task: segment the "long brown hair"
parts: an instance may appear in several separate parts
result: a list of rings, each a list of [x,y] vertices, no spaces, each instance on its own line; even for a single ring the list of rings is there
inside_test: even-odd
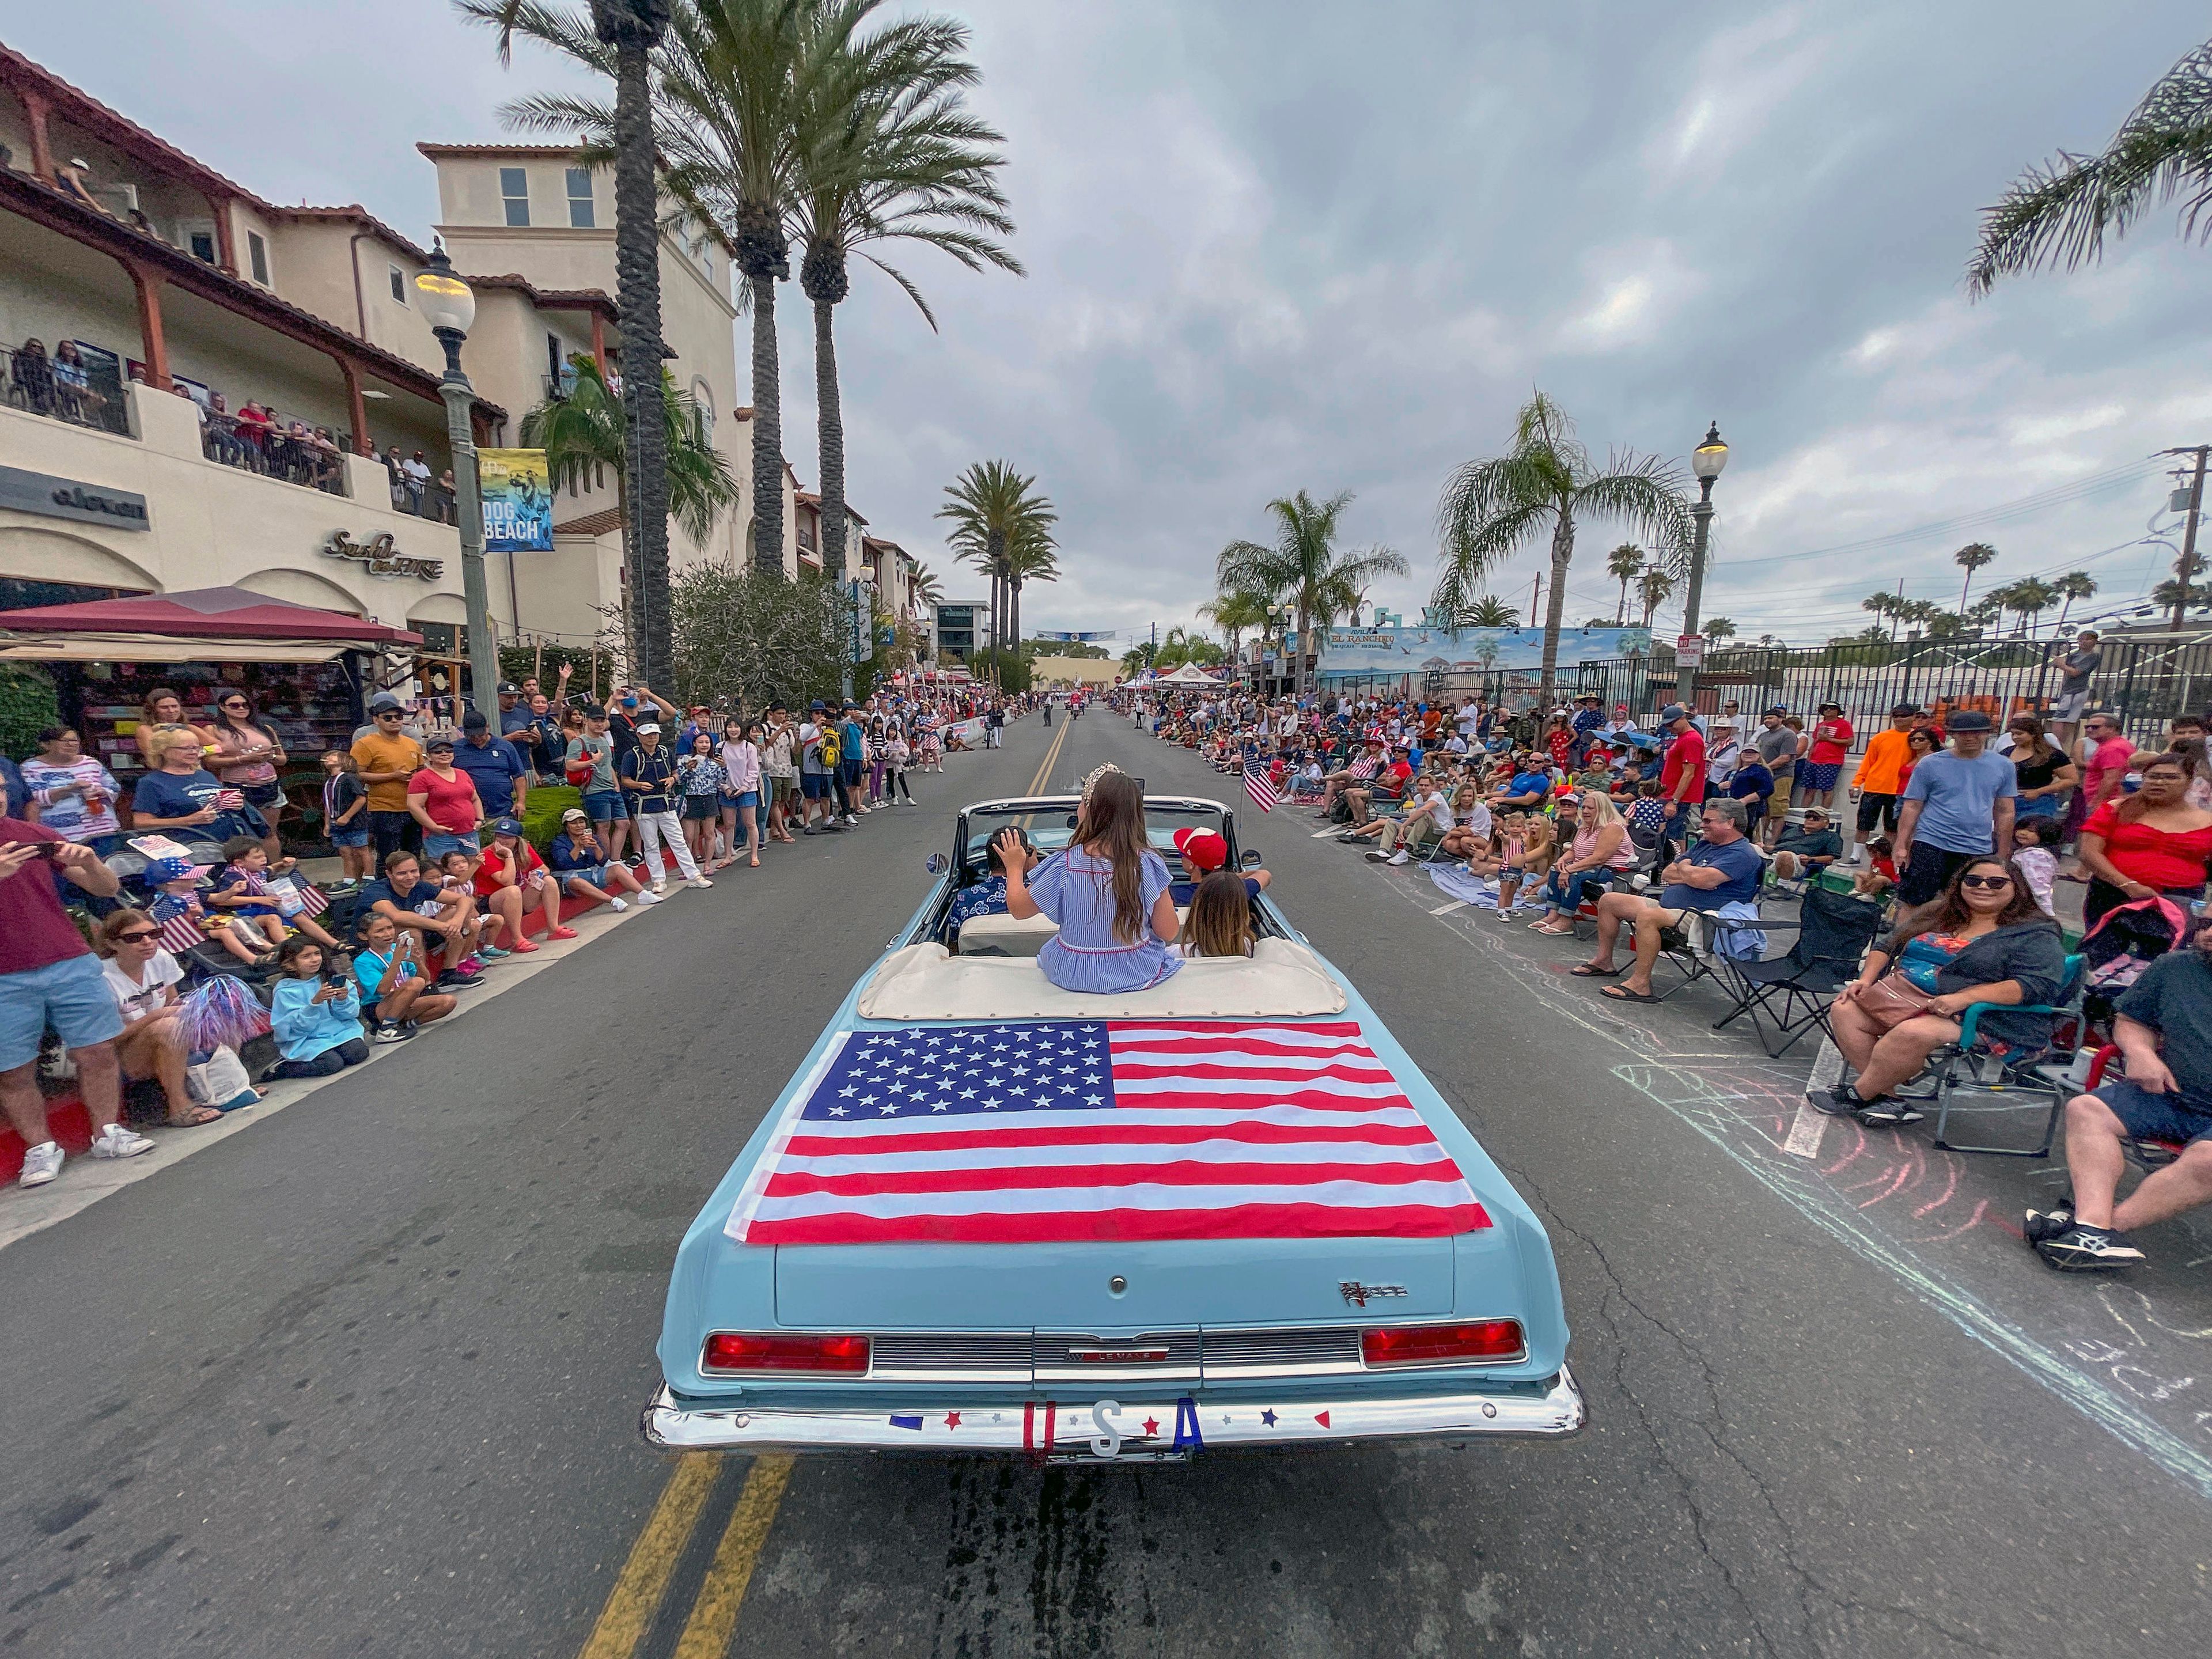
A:
[[[2143,764],[2142,772],[2145,779],[2153,769],[2166,767],[2178,769],[2182,773],[2185,787],[2191,774],[2191,757],[2183,752],[2170,750],[2160,754]],[[2139,791],[2124,796],[2115,805],[2115,818],[2118,823],[2131,823],[2141,819],[2148,809],[2149,804]]]
[[[1197,955],[1203,957],[1248,957],[1252,954],[1253,942],[1250,908],[1243,875],[1223,869],[1208,874],[1194,889],[1188,915],[1188,939]]]
[[[1109,861],[1115,903],[1113,937],[1122,944],[1134,944],[1141,938],[1145,924],[1141,874],[1142,861],[1147,845],[1142,793],[1134,779],[1115,769],[1099,774],[1084,797],[1073,845]]]
[[[2027,882],[2010,859],[1993,854],[1972,858],[1955,872],[1939,899],[1911,920],[1912,931],[1960,928],[1968,923],[1972,914],[1964,897],[1963,878],[1987,865],[1996,865],[2011,879],[2010,896],[1995,920],[1999,927],[2036,920],[2048,921]]]
[[[2016,762],[2022,758],[2039,761],[2057,751],[2049,741],[2042,720],[2032,715],[2020,715],[2014,718],[2008,724],[2008,729],[2015,732],[2025,734],[2028,740],[2028,753],[2024,757],[2021,755],[2019,744],[2015,742],[2014,756]]]

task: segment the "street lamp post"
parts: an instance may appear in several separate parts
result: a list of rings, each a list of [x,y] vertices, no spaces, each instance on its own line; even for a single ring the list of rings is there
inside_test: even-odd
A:
[[[449,258],[439,242],[422,272],[413,280],[418,308],[445,350],[446,368],[439,386],[447,411],[461,554],[471,691],[478,709],[488,709],[499,679],[496,645],[489,611],[478,462],[471,427],[472,388],[460,364],[460,349],[474,316],[475,302],[471,290],[454,273]]]
[[[1718,433],[1717,421],[1710,423],[1707,434],[1692,454],[1692,465],[1700,486],[1700,498],[1692,507],[1694,526],[1683,629],[1685,637],[1696,635],[1712,508],[1712,487],[1727,464],[1729,449]],[[1679,667],[1676,700],[1686,708],[1693,706],[1697,666],[1686,664]]]

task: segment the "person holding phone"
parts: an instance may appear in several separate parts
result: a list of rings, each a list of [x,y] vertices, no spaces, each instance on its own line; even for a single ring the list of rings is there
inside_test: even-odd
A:
[[[322,1078],[368,1060],[369,1049],[362,1036],[360,997],[356,983],[343,964],[343,955],[302,934],[287,939],[278,956],[283,976],[271,989],[272,1028],[283,1057],[269,1075],[284,1079]]]
[[[352,967],[361,1012],[371,1023],[372,1041],[382,1044],[405,1041],[416,1035],[420,1025],[447,1016],[459,1006],[456,996],[435,991],[423,967],[418,933],[400,928],[387,915],[370,914],[360,929],[361,947],[353,956]]]

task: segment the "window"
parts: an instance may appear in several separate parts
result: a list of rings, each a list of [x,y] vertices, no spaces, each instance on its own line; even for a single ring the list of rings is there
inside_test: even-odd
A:
[[[268,286],[270,281],[267,246],[260,233],[249,230],[247,235],[250,269],[252,280],[260,285]]]
[[[695,404],[694,435],[696,442],[703,447],[712,445],[716,420],[712,390],[703,378],[695,377],[690,387],[690,394]]]
[[[566,186],[571,228],[591,228],[595,227],[594,206],[592,176],[589,168],[572,167],[566,170]]]
[[[505,224],[510,227],[527,227],[530,223],[526,170],[520,167],[501,167],[499,171],[501,191],[505,210]]]
[[[388,277],[391,294],[394,301],[404,306],[408,303],[408,286],[404,271],[398,264],[390,264],[388,268]]]
[[[548,358],[549,388],[550,394],[564,396],[573,390],[573,377],[565,369],[562,341],[558,336],[549,332],[545,338]]]
[[[187,251],[196,258],[212,266],[218,262],[218,246],[216,234],[212,227],[196,227],[189,229],[186,240]]]

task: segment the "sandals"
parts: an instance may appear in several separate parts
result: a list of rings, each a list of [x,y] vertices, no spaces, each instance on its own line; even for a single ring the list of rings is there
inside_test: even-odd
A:
[[[223,1115],[222,1111],[211,1105],[197,1104],[191,1107],[186,1115],[179,1117],[173,1114],[165,1120],[166,1127],[201,1127],[221,1121]]]
[[[1656,1004],[1662,1000],[1654,994],[1636,992],[1620,985],[1608,985],[1601,988],[1601,995],[1613,1000],[1644,1004]]]
[[[1570,975],[1577,977],[1611,979],[1617,977],[1626,970],[1626,967],[1601,968],[1592,963],[1585,963],[1569,970]]]

